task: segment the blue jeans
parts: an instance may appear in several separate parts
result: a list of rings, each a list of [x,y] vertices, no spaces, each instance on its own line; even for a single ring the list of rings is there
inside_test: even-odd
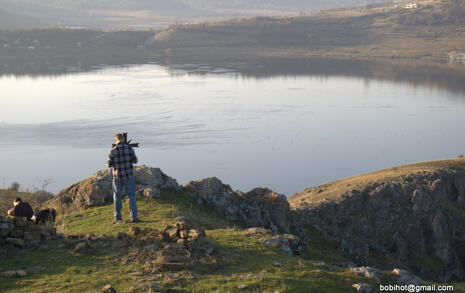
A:
[[[129,201],[129,206],[131,214],[131,219],[137,219],[137,206],[135,196],[136,188],[135,184],[135,180],[133,176],[121,179],[113,177],[113,189],[114,211],[114,215],[116,220],[121,220],[121,211],[122,207],[121,198],[121,194],[124,187],[128,195]]]

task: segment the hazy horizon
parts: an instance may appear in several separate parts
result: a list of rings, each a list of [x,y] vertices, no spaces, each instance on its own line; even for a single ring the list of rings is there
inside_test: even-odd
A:
[[[287,1],[269,0],[236,1],[212,0],[201,1],[197,0],[184,0],[152,1],[148,0],[130,1],[124,0],[108,1],[104,0],[98,2],[86,0],[72,1],[66,0],[62,1],[12,0],[0,0],[0,29],[17,29],[63,27],[74,27],[110,29],[160,29],[172,24],[180,22],[190,22],[241,17],[267,16],[317,12],[325,9],[360,6],[376,3],[387,2],[380,0],[316,0],[312,1],[296,0]]]

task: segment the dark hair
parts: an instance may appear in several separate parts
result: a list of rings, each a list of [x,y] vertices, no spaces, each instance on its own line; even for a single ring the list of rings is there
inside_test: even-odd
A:
[[[14,202],[22,202],[21,197],[20,199],[19,197],[15,199]]]
[[[121,133],[117,133],[115,136],[116,140],[117,138],[119,142],[125,142],[124,139],[124,135]]]

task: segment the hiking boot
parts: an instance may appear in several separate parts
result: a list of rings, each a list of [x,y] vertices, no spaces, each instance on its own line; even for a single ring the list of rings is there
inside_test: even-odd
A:
[[[136,223],[143,222],[137,218],[133,219],[131,219],[131,223]]]
[[[123,223],[124,222],[120,219],[121,220],[115,220],[109,223],[111,225]]]

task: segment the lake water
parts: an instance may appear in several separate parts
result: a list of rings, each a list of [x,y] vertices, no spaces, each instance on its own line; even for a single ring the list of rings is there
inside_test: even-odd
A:
[[[420,161],[454,157],[465,152],[465,131],[463,125],[465,114],[465,91],[457,87],[439,86],[429,82],[412,84],[401,79],[330,73],[320,74],[300,72],[294,75],[276,72],[271,75],[254,75],[235,68],[213,68],[209,66],[163,66],[148,64],[103,69],[62,75],[4,75],[0,77],[0,186],[7,187],[15,180],[26,188],[39,187],[44,179],[51,178],[54,182],[46,188],[55,192],[106,167],[107,156],[114,133],[127,130],[131,138],[142,146],[136,150],[141,164],[158,167],[182,184],[204,177],[216,176],[234,188],[245,191],[258,186],[266,186],[282,194],[291,195],[305,188],[341,178],[392,166]]]

